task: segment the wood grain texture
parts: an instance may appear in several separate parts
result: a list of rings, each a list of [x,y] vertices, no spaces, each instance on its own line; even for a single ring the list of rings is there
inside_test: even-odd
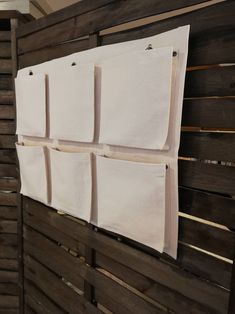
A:
[[[51,226],[65,233],[73,239],[78,239],[92,248],[126,266],[159,283],[184,295],[188,298],[198,302],[206,307],[211,308],[222,313],[226,313],[228,298],[228,293],[221,289],[210,284],[179,269],[175,266],[166,263],[138,250],[117,241],[109,237],[93,231],[83,226],[68,218],[59,215],[51,209],[39,203],[24,197],[24,208],[25,212],[24,219],[25,223],[41,233],[45,225]],[[191,289],[187,289],[190,284]],[[141,262],[141,269],[139,266]]]
[[[10,74],[12,71],[12,63],[11,59],[0,59],[0,73],[3,74]],[[1,50],[1,46],[0,48]]]
[[[179,184],[186,187],[204,190],[207,191],[214,192],[222,194],[235,195],[235,187],[231,183],[235,178],[235,167],[224,166],[220,165],[210,164],[198,161],[189,161],[179,160]]]
[[[11,44],[10,40],[9,42],[2,42],[1,39],[1,34],[0,36],[0,58],[10,58],[11,56]]]
[[[0,150],[1,148],[6,149],[15,149],[16,136],[14,135],[0,135]]]
[[[9,31],[0,31],[0,42],[10,42],[11,38],[11,32]]]
[[[29,34],[37,32],[44,28],[48,28],[53,25],[75,17],[91,16],[97,19],[93,23],[89,22],[93,28],[96,26],[105,28],[145,17],[158,14],[169,11],[193,5],[205,2],[208,0],[179,0],[176,2],[166,2],[159,0],[146,0],[143,4],[143,1],[139,0],[120,1],[114,0],[97,0],[95,1],[90,1],[86,4],[82,3],[75,4],[61,11],[53,13],[49,17],[40,19],[27,25],[21,27],[17,32],[17,38],[25,36]],[[107,12],[112,14],[106,15],[105,22],[103,20],[104,25],[100,25],[102,16],[104,16]],[[89,32],[92,33],[96,32],[98,30],[94,30]]]
[[[206,98],[202,99],[198,98],[199,99],[186,99],[184,100],[182,120],[182,126],[186,126],[206,128],[227,129],[234,129],[235,125],[234,123],[235,119],[235,99],[231,98]]]
[[[6,105],[2,104],[0,106],[0,118],[3,119],[14,119],[15,117],[15,110],[14,105],[13,107],[10,103],[9,106],[7,103]],[[9,97],[6,97],[5,100],[3,96],[2,101],[3,102],[9,103],[11,101]],[[11,122],[10,120],[9,122]]]
[[[232,229],[235,229],[235,200],[230,197],[221,196],[216,194],[205,192],[184,187],[179,187],[179,203],[180,211],[189,215],[195,216],[200,218],[220,224]]]
[[[235,45],[233,12],[235,7],[235,3],[232,1],[227,1],[212,6],[178,16],[160,21],[155,22],[148,25],[135,28],[103,36],[102,45],[110,44],[152,36],[175,28],[181,26],[190,24],[190,33],[189,54],[188,65],[192,66],[225,63],[234,63],[234,50]]]
[[[0,99],[0,104],[6,105],[9,104],[13,104],[13,95],[14,97],[13,91],[9,90],[0,90]],[[11,79],[8,83],[7,78],[4,79],[0,77],[0,89],[4,84],[4,88],[6,89],[10,89],[12,88],[12,84]]]
[[[13,86],[12,81],[12,77],[8,74],[0,74],[0,104],[12,104],[12,99],[9,97],[13,94],[12,90]],[[3,101],[5,100],[6,102]]]
[[[179,156],[184,157],[191,157],[199,159],[209,160],[226,161],[235,162],[235,133],[209,132],[181,132],[181,140],[180,145]]]

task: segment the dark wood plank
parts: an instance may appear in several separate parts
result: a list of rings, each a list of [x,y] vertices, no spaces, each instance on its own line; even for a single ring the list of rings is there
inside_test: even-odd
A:
[[[0,59],[0,73],[3,74],[8,74],[12,73],[12,63],[11,59]]]
[[[15,111],[14,106],[10,105],[0,105],[0,118],[3,119],[14,119],[15,117]],[[2,103],[12,103],[13,99],[8,96],[7,95],[7,99],[3,97],[2,99],[1,97]],[[1,91],[0,93],[1,95]]]
[[[235,255],[234,253],[233,266],[232,275],[230,289],[230,294],[229,307],[228,314],[233,314],[235,310],[235,262],[234,264],[235,259]]]
[[[15,148],[16,136],[12,135],[0,135],[0,148],[10,149]]]
[[[2,271],[0,269],[0,282],[3,283],[17,283],[18,278],[18,274],[17,272],[9,271],[4,271],[6,270]]]
[[[0,120],[0,132],[1,136],[3,134],[8,134],[12,135],[15,134],[15,129],[16,129],[15,125],[15,121],[11,121],[11,120],[8,121]],[[1,119],[1,115],[0,117]]]
[[[11,91],[13,87],[13,83],[11,75],[5,74],[1,74],[0,77],[0,104],[12,104],[12,99],[9,94],[10,94],[10,89]],[[12,92],[11,93],[12,95]]]
[[[190,24],[190,41],[188,65],[193,66],[205,64],[232,63],[234,62],[234,54],[235,50],[234,41],[235,43],[233,20],[233,13],[235,5],[233,1],[227,1],[205,8],[168,19],[151,23],[151,24],[104,36],[102,41],[102,45],[110,44],[152,36],[178,27]]]
[[[0,209],[0,219],[4,219],[15,220],[17,219],[17,209],[15,205],[14,207],[8,206],[2,206],[1,204]]]
[[[235,162],[235,133],[209,132],[181,132],[181,141],[180,145],[179,156],[184,157],[191,157],[199,159],[209,160],[226,161],[230,161]]]
[[[0,251],[0,259],[16,259],[17,257],[17,247],[7,246],[1,246]]]
[[[0,223],[0,233],[5,233],[16,234],[17,232],[17,223],[16,221],[6,220],[1,220]]]
[[[44,264],[48,268],[49,268],[60,276],[64,278],[71,283],[80,290],[83,291],[84,287],[84,281],[78,273],[74,272],[74,263],[71,263],[70,253],[69,253],[62,249],[56,244],[55,244],[39,234],[25,227],[24,232],[24,237],[25,241],[24,245],[24,249],[28,254],[36,257],[39,250],[41,258],[40,262]]]
[[[0,308],[8,309],[12,309],[20,307],[19,306],[19,298],[17,296],[1,295],[0,296]]]
[[[16,153],[14,149],[0,149],[0,163],[13,164],[17,163],[16,162]]]
[[[167,288],[163,286],[158,284],[151,280],[126,267],[103,255],[97,252],[96,257],[96,261],[98,266],[109,272],[131,286],[139,291],[144,293],[147,296],[160,303],[164,305],[168,308],[176,313],[207,313],[213,313],[208,309],[206,309],[199,304],[188,299],[176,292],[174,292]]]
[[[234,129],[235,113],[235,99],[231,98],[206,98],[202,99],[185,99],[184,102],[182,120],[182,126],[200,127],[204,128],[229,129]]]
[[[79,313],[98,313],[98,310],[91,304],[85,301],[83,297],[78,294],[53,273],[49,271],[43,266],[27,255],[25,258],[25,263],[26,267],[25,270],[25,278],[33,282],[51,299],[62,308],[72,314]]]
[[[18,183],[17,184],[17,179],[13,178],[0,178],[0,190],[3,191],[17,191],[17,187]],[[10,194],[4,193],[0,193],[0,200],[2,197],[2,200],[0,201],[6,200],[8,197],[9,195],[9,199],[12,199],[11,204],[8,204],[13,206],[15,205],[15,201],[14,200],[16,196],[17,195],[12,193]],[[9,205],[7,204],[0,204],[3,205]]]
[[[4,245],[17,246],[17,235],[13,234],[7,234],[3,233],[5,234],[0,233],[0,245]]]
[[[220,165],[210,164],[198,161],[191,161],[179,160],[179,184],[186,187],[204,190],[206,191],[215,192],[222,194],[235,195],[235,187],[232,183],[235,179],[235,167],[224,166]]]
[[[11,56],[11,44],[10,40],[9,42],[2,42],[0,37],[0,58],[10,58]]]
[[[19,290],[17,284],[7,283],[0,283],[0,295],[6,295],[10,296],[8,295],[17,296],[19,292]]]
[[[235,230],[235,200],[229,197],[226,197],[210,193],[183,187],[179,187],[179,195],[180,211],[190,215],[194,216],[226,226],[227,227]]]
[[[181,217],[180,221],[179,236],[180,241],[200,248],[205,250],[227,258],[232,259],[234,254],[235,236],[233,232],[221,229],[189,219]]]
[[[16,259],[12,259],[2,258],[0,260],[0,269],[3,270],[17,271],[18,269],[18,264]],[[17,292],[18,290],[18,285],[17,287]],[[5,291],[8,291],[6,288]],[[4,291],[4,288],[3,289]]]
[[[180,243],[178,245],[178,251],[177,264],[181,266],[181,267],[189,272],[209,281],[224,287],[227,289],[230,289],[231,276],[232,270],[232,265],[229,263],[221,259],[219,259],[206,253],[198,251],[191,247]]]
[[[187,72],[185,84],[185,97],[196,97],[219,96],[235,96],[235,78],[234,74],[235,66],[217,66],[219,67],[214,67],[202,70],[196,70]]]
[[[184,295],[188,298],[196,301],[206,306],[222,313],[226,313],[228,302],[228,292],[212,285],[182,270],[175,266],[160,260],[125,244],[117,241],[109,237],[93,231],[85,227],[66,217],[59,215],[51,209],[33,200],[24,197],[24,210],[30,214],[24,217],[26,224],[30,226],[36,230],[41,231],[41,222],[62,231],[74,239],[81,241],[97,251],[138,272],[151,279]],[[141,263],[141,269],[139,266]]]
[[[5,42],[9,41],[10,43],[11,36],[11,32],[9,31],[0,31],[0,41],[2,42],[7,41]]]
[[[14,164],[0,164],[0,176],[5,177],[16,177],[16,168]]]
[[[91,16],[92,18],[97,20],[90,25],[91,29],[87,30],[87,34],[97,31],[92,29],[97,25],[98,25],[100,29],[116,25],[149,16],[154,15],[173,10],[205,2],[207,0],[179,0],[176,2],[163,2],[160,0],[146,0],[144,3],[140,0],[119,1],[109,0],[95,0],[85,4],[81,3],[76,4],[58,12],[53,13],[49,17],[43,18],[29,24],[29,27],[23,26],[17,31],[17,37],[22,37],[45,28],[48,28],[52,25],[77,16],[80,18],[84,15],[87,17]],[[100,20],[105,16],[106,22]],[[112,15],[106,15],[104,14],[112,12]]]
[[[48,61],[57,58],[63,57],[70,54],[77,52],[82,51],[89,48],[88,43],[88,39],[83,39],[85,40],[81,40],[66,42],[55,46],[49,47],[31,52],[24,54],[19,56],[19,69],[29,66]]]
[[[0,193],[0,202],[1,206],[16,206],[17,204],[17,195],[18,194],[14,193],[9,192],[11,193],[5,192],[7,193],[1,192]],[[1,208],[0,206],[0,210],[1,212]]]
[[[26,290],[25,299],[26,303],[34,310],[38,313],[41,314],[48,313],[55,314],[53,313],[60,314],[66,313],[66,312],[60,308],[52,301],[42,292],[34,285],[30,281],[26,280],[24,285]]]
[[[19,314],[19,309],[5,309],[1,310],[0,308],[0,314]]]

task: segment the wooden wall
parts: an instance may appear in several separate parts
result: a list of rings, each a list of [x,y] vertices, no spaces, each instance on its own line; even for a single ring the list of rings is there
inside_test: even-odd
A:
[[[96,1],[84,1],[21,27],[16,31],[18,62],[18,69],[100,45],[105,45],[154,35],[182,25],[191,24],[189,55],[185,91],[179,164],[180,225],[179,236],[179,254],[176,262],[167,257],[131,241],[97,229],[67,215],[61,215],[54,210],[24,196],[22,210],[23,214],[24,260],[24,288],[25,313],[94,313],[110,311],[114,313],[158,313],[197,314],[205,313],[218,314],[235,313],[234,299],[235,295],[232,273],[235,243],[235,169],[234,165],[235,147],[235,77],[234,73],[235,39],[235,1],[227,1],[198,10],[136,28],[104,35],[100,33],[104,29],[130,21],[196,4],[205,1],[121,0],[100,0]]]

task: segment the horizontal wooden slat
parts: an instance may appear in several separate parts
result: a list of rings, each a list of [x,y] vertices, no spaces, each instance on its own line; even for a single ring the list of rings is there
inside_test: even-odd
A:
[[[11,99],[8,95],[13,88],[13,80],[11,75],[5,74],[0,74],[0,104],[6,104],[10,103],[11,104],[13,103],[13,99],[11,96]],[[13,94],[13,92],[10,93]]]
[[[0,191],[17,191],[18,183],[17,184],[17,179],[13,178],[0,178]],[[9,204],[5,204],[1,203],[1,205],[6,205],[13,206],[15,205],[15,201],[14,200],[16,196],[16,194],[14,193],[8,194],[10,193],[4,193],[4,194],[0,192],[0,198],[2,203],[4,199],[5,201],[7,198],[12,199],[11,203]]]
[[[81,275],[93,285],[94,284],[96,288],[101,289],[105,292],[105,287],[109,289],[108,296],[111,292],[111,296],[115,292],[117,293],[116,297],[117,296],[121,305],[120,308],[123,308],[123,313],[126,306],[130,313],[134,313],[138,310],[142,313],[150,314],[151,313],[164,313],[160,310],[156,309],[150,304],[126,290],[125,288],[121,287],[93,269],[88,267],[86,264],[73,256],[68,254],[63,250],[57,246],[54,246],[50,241],[45,239],[41,236],[34,234],[28,230],[25,230],[26,239],[31,239],[31,235],[38,239],[43,245],[47,252],[47,254],[43,254],[39,247],[34,249],[32,244],[28,246],[27,240],[25,248],[27,253],[34,257],[42,263],[51,269],[58,273],[63,275],[64,272],[67,272],[65,278],[67,279],[69,275],[74,275],[74,269],[77,269],[77,274]],[[126,297],[129,301],[128,304],[123,304],[122,305],[125,291],[126,293]],[[51,251],[52,258],[46,258]],[[109,288],[107,287],[107,283],[110,283]],[[59,265],[58,261],[60,261],[62,265]],[[57,260],[57,265],[54,264]],[[72,284],[74,281],[72,278]]]
[[[15,110],[14,106],[10,105],[0,105],[0,119],[15,119]],[[6,103],[11,103],[13,102],[13,98],[8,96],[7,97]],[[4,97],[1,99],[2,103],[5,103],[5,101]],[[1,90],[0,93],[1,95]]]
[[[16,234],[17,232],[17,223],[16,221],[6,220],[1,220],[0,223],[0,233],[5,233]]]
[[[18,60],[20,69],[29,66],[48,61],[56,58],[63,57],[70,54],[77,52],[82,51],[89,48],[89,43],[88,39],[83,39],[85,40],[80,40],[68,42],[63,43],[55,46],[42,49],[27,53],[23,55],[19,56]]]
[[[231,280],[232,264],[203,252],[197,250],[189,246],[179,243],[178,246],[178,255],[176,263],[186,270],[204,279],[208,280],[226,288],[226,289],[230,289]]]
[[[106,236],[89,229],[66,217],[58,215],[56,212],[39,203],[24,197],[24,210],[31,215],[24,214],[24,220],[26,224],[41,232],[45,227],[45,225],[52,226],[58,230],[63,232],[73,238],[85,243],[90,247],[107,256],[157,282],[184,295],[189,298],[198,302],[221,313],[226,313],[228,298],[228,293],[224,290],[209,284],[179,269],[175,265],[171,265],[140,251]],[[139,266],[141,263],[141,269]],[[53,237],[53,232],[51,236]]]
[[[8,74],[12,73],[12,60],[10,59],[1,59],[0,57],[0,73],[3,74]]]
[[[16,166],[13,164],[0,164],[0,177],[16,177],[17,173],[16,170]]]
[[[185,84],[185,97],[199,97],[204,96],[202,97],[213,96],[235,96],[235,75],[234,77],[235,66],[220,66],[206,69],[200,70],[196,70],[187,72]]]
[[[0,308],[0,314],[19,314],[19,309],[5,309],[1,310]],[[35,314],[34,312],[33,314]]]
[[[124,41],[138,39],[158,34],[175,28],[181,26],[190,24],[190,41],[188,65],[192,66],[224,63],[234,63],[235,44],[234,46],[235,40],[233,30],[233,13],[235,5],[234,1],[227,1],[189,13],[177,16],[173,18],[167,19],[136,28],[104,36],[102,41],[102,45],[111,44]]]
[[[24,236],[25,240],[24,247],[25,252],[34,256],[38,253],[36,252],[41,250],[43,255],[43,259],[41,262],[60,276],[64,277],[68,281],[70,282],[76,287],[83,292],[84,285],[84,281],[78,273],[74,273],[74,265],[70,263],[70,254],[65,251],[61,252],[61,249],[55,244],[51,242],[44,237],[37,233],[32,231],[26,228],[24,230]]]
[[[235,161],[235,133],[210,132],[181,132],[181,141],[180,145],[179,156],[184,157],[193,157],[199,159],[205,159],[221,161]]]
[[[0,268],[1,270],[5,270],[16,271],[18,268],[18,261],[16,259],[10,258],[12,259],[8,258],[9,259],[5,258],[0,258]],[[7,291],[9,290],[4,290]],[[17,287],[18,289],[18,286]]]
[[[17,284],[7,283],[0,283],[0,294],[1,296],[6,295],[8,295],[17,296],[19,292],[19,286],[18,288]]]
[[[0,40],[0,58],[10,58],[11,56],[11,43],[9,42],[1,42]]]
[[[235,167],[224,166],[220,165],[210,164],[197,161],[189,161],[179,160],[179,184],[186,187],[204,190],[207,191],[216,192],[222,194],[235,195],[235,187],[232,183],[235,179]]]
[[[227,227],[235,230],[235,200],[231,198],[218,195],[206,192],[191,189],[183,187],[180,187],[179,190],[180,207],[180,211],[190,215],[194,216],[226,226]]]
[[[13,234],[4,234],[0,233],[0,245],[4,245],[17,246],[17,235]],[[0,220],[3,221],[5,220]]]
[[[15,164],[16,162],[16,151],[13,149],[0,149],[0,163]]]
[[[216,129],[224,128],[229,129],[234,129],[235,111],[235,99],[231,98],[206,98],[202,99],[185,99],[184,102],[182,120],[182,126],[187,126],[207,128],[218,128]]]
[[[0,259],[16,259],[17,257],[17,252],[18,254],[17,247],[9,246],[1,246],[0,251]]]
[[[65,310],[72,314],[79,313],[98,313],[97,309],[91,304],[69,287],[58,277],[53,273],[49,271],[44,267],[29,256],[25,256],[25,266],[26,264],[25,273],[25,278],[31,281],[43,291],[44,291],[46,295]]]
[[[43,29],[51,29],[51,25],[58,23],[59,27],[62,21],[75,18],[80,22],[77,29],[81,28],[82,35],[93,33],[99,30],[141,18],[145,17],[196,4],[206,2],[206,0],[179,0],[175,3],[162,2],[161,0],[146,0],[144,3],[140,0],[119,1],[105,0],[101,0],[97,1],[92,1],[89,5],[81,3],[68,8],[62,12],[58,12],[48,18],[40,19],[40,20],[29,24],[28,29],[24,26],[17,30],[17,37],[23,36],[27,38],[26,34],[34,33],[35,34],[41,33]],[[40,47],[37,43],[37,49]]]
[[[17,218],[18,213],[17,211],[17,207],[5,206],[0,205],[0,219],[5,219],[16,220]]]
[[[5,295],[4,296],[0,295],[0,308],[8,309],[17,308],[19,307],[19,298],[17,296],[13,296]]]
[[[10,42],[11,38],[11,32],[9,31],[0,31],[0,40],[1,42],[8,41]]]
[[[11,134],[11,135],[15,134],[15,122],[10,120],[8,121],[0,120],[0,132],[1,136],[3,134]],[[1,120],[1,116],[0,114],[0,118]]]
[[[12,206],[16,206],[17,204],[17,194],[15,193],[8,193],[0,192],[0,203],[1,205]],[[0,210],[1,212],[1,207]],[[1,213],[0,215],[1,217]]]
[[[149,297],[166,306],[175,313],[204,313],[206,312],[211,313],[208,309],[203,308],[200,304],[194,302],[177,293],[178,292],[173,292],[163,286],[157,284],[153,281],[143,276],[105,256],[101,254],[97,253],[96,256],[96,262],[98,266],[109,272],[131,286],[136,289],[143,293]]]
[[[34,310],[38,313],[40,314],[49,313],[53,314],[54,313],[59,314],[63,314],[66,312],[57,306],[56,306],[53,301],[52,301],[34,285],[29,281],[25,279],[24,286],[26,292],[25,297],[25,302]]]
[[[232,260],[234,255],[235,235],[234,233],[229,231],[218,228],[189,219],[181,217],[180,221],[179,236],[179,240],[183,242],[200,248],[224,257],[228,258]]]
[[[0,283],[17,283],[18,278],[18,274],[17,272],[7,271],[3,270],[5,271],[0,270]]]
[[[16,136],[12,135],[0,135],[0,148],[6,148],[8,149],[15,148]]]

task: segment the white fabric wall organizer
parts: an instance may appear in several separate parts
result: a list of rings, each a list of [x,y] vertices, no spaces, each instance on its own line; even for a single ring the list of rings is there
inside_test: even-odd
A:
[[[151,164],[111,159],[104,157],[96,156],[97,180],[97,197],[98,219],[97,226],[125,236],[134,240],[142,243],[163,253],[164,246],[165,228],[165,186],[166,164]]]
[[[123,146],[151,149],[163,149],[166,142],[168,131],[170,109],[173,49],[171,46],[162,48],[145,50],[124,54],[117,57],[111,58],[101,64],[102,73],[101,92],[101,119],[100,142],[102,143]]]
[[[50,149],[49,151],[50,159],[51,181],[51,206],[55,208],[66,212],[74,216],[89,222],[91,214],[91,199],[92,187],[91,164],[91,157],[89,153],[80,153],[66,152]]]
[[[16,133],[20,135],[42,137],[46,137],[46,78],[45,74],[35,74],[31,73],[31,76],[29,73],[25,75],[17,77],[15,80],[16,102],[17,114],[17,128]]]
[[[180,140],[182,107],[188,48],[189,26],[184,26],[155,36],[117,44],[98,47],[22,69],[18,73],[16,81],[17,111],[17,126],[18,140],[26,145],[46,146],[50,148],[52,202],[48,204],[56,208],[118,234],[132,239],[176,258],[178,243],[178,152]],[[21,152],[27,148],[16,147],[21,161],[22,193],[45,203],[45,191],[38,192],[30,181],[39,171],[39,180],[43,182],[47,179],[42,176],[43,160],[42,148],[32,148],[32,156],[28,158]],[[90,154],[96,154],[96,164],[91,165]],[[48,114],[46,122],[46,109]]]
[[[48,176],[46,160],[46,156],[45,147],[37,146],[27,146],[16,143],[16,147],[19,161],[20,168],[21,186],[21,193],[32,198],[44,203],[47,204],[49,200],[48,181]]]
[[[92,142],[94,137],[94,64],[79,65],[74,63],[70,65],[65,69],[60,69],[54,72],[49,75],[49,100],[50,122],[50,138],[65,140],[84,142]]]

